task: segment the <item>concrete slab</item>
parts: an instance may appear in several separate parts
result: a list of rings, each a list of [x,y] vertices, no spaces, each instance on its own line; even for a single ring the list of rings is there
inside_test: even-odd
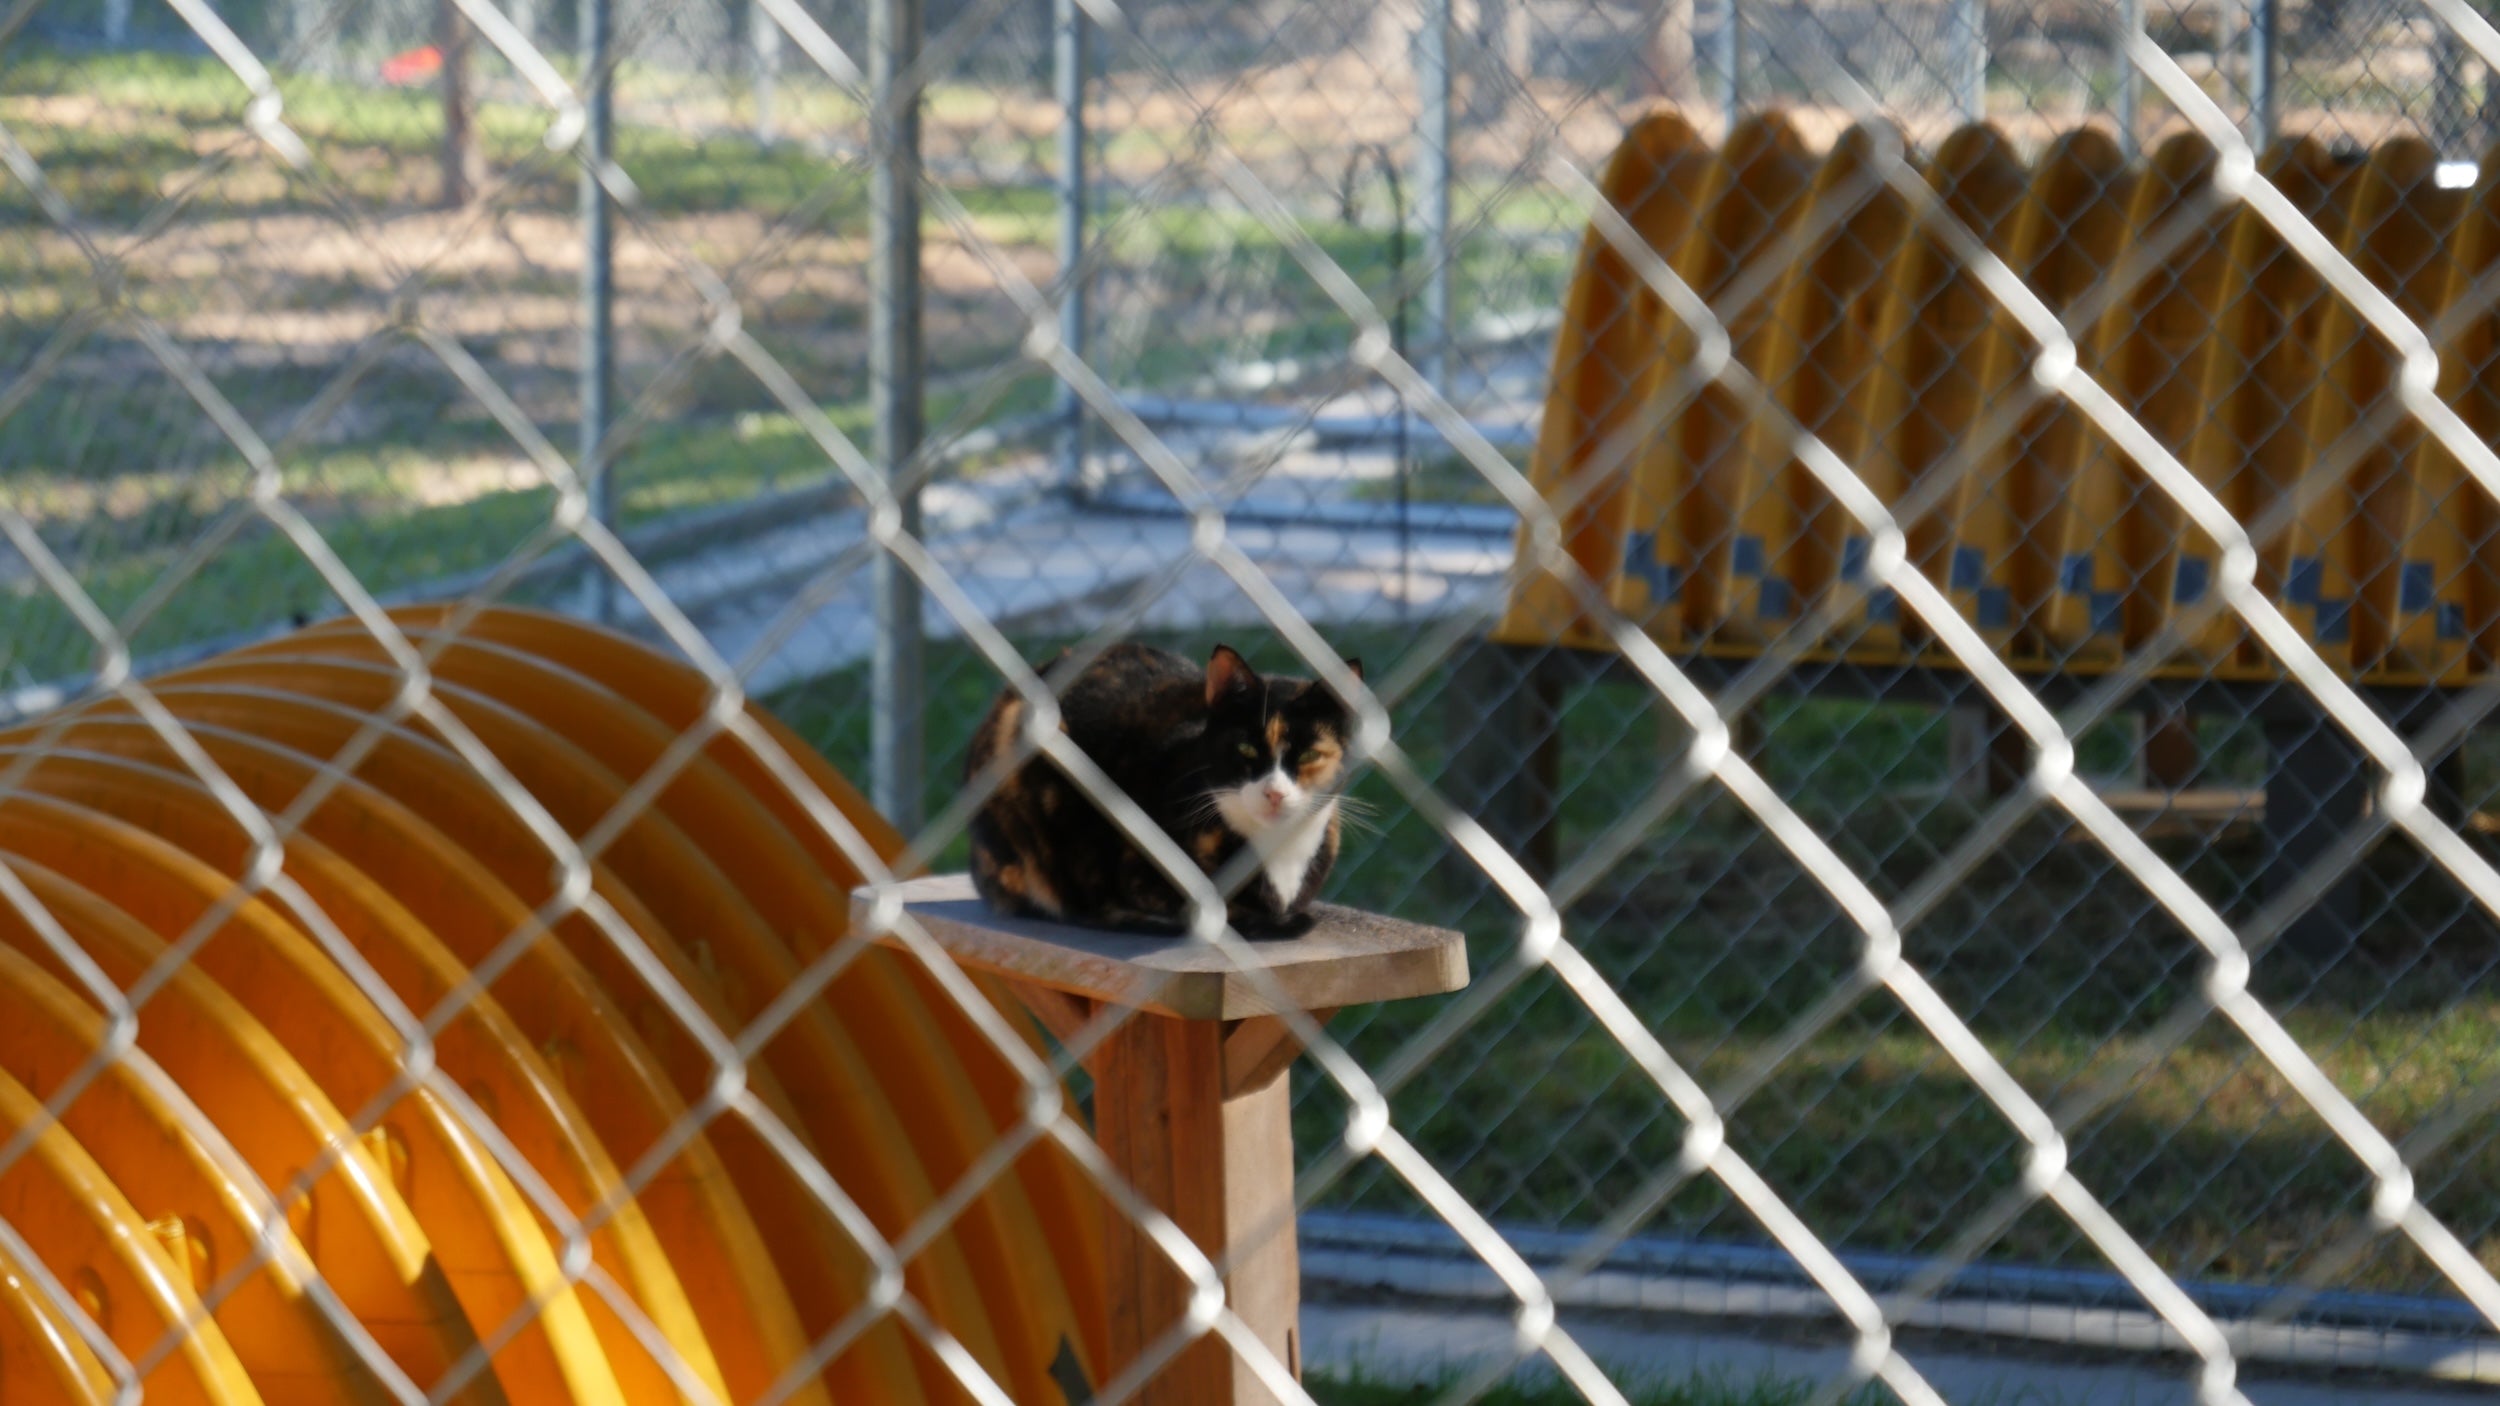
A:
[[[1847,1368],[1847,1344],[1768,1329],[1565,1310],[1558,1321],[1596,1362],[1627,1379],[1647,1382],[1818,1383]],[[2177,1358],[2151,1362],[2088,1361],[2011,1353],[1997,1346],[1903,1336],[1902,1355],[1954,1406],[2197,1406],[2193,1364]],[[1501,1359],[1514,1350],[1513,1321],[1504,1313],[1436,1304],[1425,1307],[1305,1301],[1301,1344],[1306,1370],[1361,1371],[1377,1378],[1427,1380]],[[2239,1388],[2255,1406],[2453,1406],[2494,1399],[2490,1388],[2447,1388],[2370,1380],[2301,1379],[2245,1368]],[[1552,1376],[1551,1364],[1539,1358],[1520,1369],[1529,1377]]]

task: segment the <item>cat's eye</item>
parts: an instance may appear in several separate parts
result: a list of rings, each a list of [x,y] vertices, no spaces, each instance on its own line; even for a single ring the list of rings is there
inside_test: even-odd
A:
[[[1257,748],[1252,744],[1245,742],[1238,744],[1237,750],[1243,758],[1254,759],[1258,756]]]

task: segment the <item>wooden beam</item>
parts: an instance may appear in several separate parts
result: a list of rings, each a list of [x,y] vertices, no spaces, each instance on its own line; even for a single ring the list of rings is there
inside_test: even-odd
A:
[[[1235,953],[1171,937],[1135,935],[994,914],[975,896],[968,875],[919,878],[901,885],[903,901],[938,945],[964,967],[1102,1002],[1188,1019],[1229,1020],[1276,1013],[1271,990],[1296,1009],[1316,1010],[1455,991],[1467,983],[1465,939],[1460,933],[1327,904],[1313,905],[1316,926],[1299,937],[1249,943],[1247,965],[1238,965]],[[872,889],[854,894],[853,922],[864,923],[874,902]],[[1254,965],[1266,979],[1247,975]]]
[[[1264,1088],[1233,1098],[1223,1097],[1224,1029],[1219,1023],[1146,1016],[1125,1022],[1104,1043],[1096,1078],[1096,1138],[1114,1167],[1142,1197],[1161,1209],[1222,1272],[1227,1303],[1289,1367],[1299,1365],[1299,1277],[1293,1217],[1293,1168],[1288,1080],[1271,1079]],[[1116,1374],[1161,1342],[1186,1317],[1193,1286],[1145,1231],[1114,1208],[1105,1217],[1109,1271],[1112,1373]],[[1161,1367],[1132,1399],[1146,1406],[1270,1406],[1279,1400],[1224,1341],[1210,1333],[1190,1343]]]
[[[1019,982],[1013,984],[1017,995],[1038,1023],[1064,1047],[1073,1044],[1076,1034],[1092,1021],[1096,1009],[1096,1002],[1049,987]]]
[[[1302,1046],[1284,1019],[1276,1016],[1251,1017],[1232,1023],[1223,1041],[1224,1093],[1228,1099],[1263,1089],[1286,1071],[1300,1054]],[[1313,1022],[1323,1025],[1336,1013],[1333,1008],[1308,1012]]]

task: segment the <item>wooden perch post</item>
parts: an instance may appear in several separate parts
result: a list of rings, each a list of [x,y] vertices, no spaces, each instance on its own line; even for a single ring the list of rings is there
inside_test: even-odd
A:
[[[1111,1005],[1137,1011],[1091,1051],[1085,1064],[1094,1081],[1094,1134],[1110,1163],[1139,1194],[1163,1210],[1223,1272],[1227,1304],[1298,1378],[1300,1371],[1298,1252],[1295,1237],[1288,1069],[1301,1048],[1269,994],[1227,955],[1185,940],[1133,936],[998,916],[976,899],[967,875],[915,879],[902,888],[908,910],[955,961],[1010,980],[1037,1020],[1065,1042]],[[1323,1022],[1339,1007],[1456,991],[1469,979],[1461,934],[1320,904],[1317,927],[1297,939],[1253,943],[1253,955],[1285,1003]],[[1111,1376],[1123,1372],[1188,1313],[1189,1282],[1131,1219],[1106,1207]],[[1170,1358],[1134,1399],[1149,1406],[1264,1406],[1279,1400],[1225,1342],[1209,1334]],[[854,894],[854,922],[866,923],[874,893]]]

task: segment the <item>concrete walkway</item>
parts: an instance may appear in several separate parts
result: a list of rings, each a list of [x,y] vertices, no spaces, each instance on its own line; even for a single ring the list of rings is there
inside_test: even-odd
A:
[[[1741,1387],[1759,1383],[1816,1384],[1847,1366],[1847,1344],[1784,1327],[1564,1311],[1559,1321],[1596,1361],[1626,1381],[1666,1384],[1705,1381]],[[1903,1335],[1901,1352],[1954,1406],[2196,1406],[2192,1366],[2181,1359],[2081,1361],[2014,1351],[2004,1344]],[[1508,1355],[1515,1339],[1510,1317],[1495,1311],[1437,1304],[1419,1307],[1322,1301],[1304,1304],[1302,1352],[1306,1371],[1363,1372],[1376,1379],[1427,1381]],[[2240,1389],[2255,1406],[2452,1406],[2500,1398],[2490,1387],[2445,1388],[2379,1380],[2340,1381],[2278,1375],[2244,1366]],[[1551,1366],[1540,1357],[1520,1370],[1530,1376],[1551,1376]]]
[[[1152,631],[1221,627],[1266,632],[1264,618],[1233,578],[1191,555],[1191,525],[1182,517],[1099,511],[1038,497],[1020,501],[955,503],[929,536],[929,549],[986,620],[1017,637],[1083,634],[1130,605],[1143,605],[1137,629]],[[715,649],[734,663],[765,647],[747,686],[758,693],[858,663],[868,657],[875,637],[867,553],[853,555],[849,569],[828,582],[815,579],[860,544],[863,529],[855,513],[827,515],[655,571],[671,598],[702,627]],[[1491,604],[1511,557],[1510,537],[1476,530],[1416,531],[1401,581],[1397,534],[1389,527],[1236,521],[1226,533],[1302,616],[1319,625],[1414,623]],[[962,630],[935,599],[923,604],[929,639],[955,639]],[[815,589],[814,606],[795,624],[784,615],[801,589]]]

